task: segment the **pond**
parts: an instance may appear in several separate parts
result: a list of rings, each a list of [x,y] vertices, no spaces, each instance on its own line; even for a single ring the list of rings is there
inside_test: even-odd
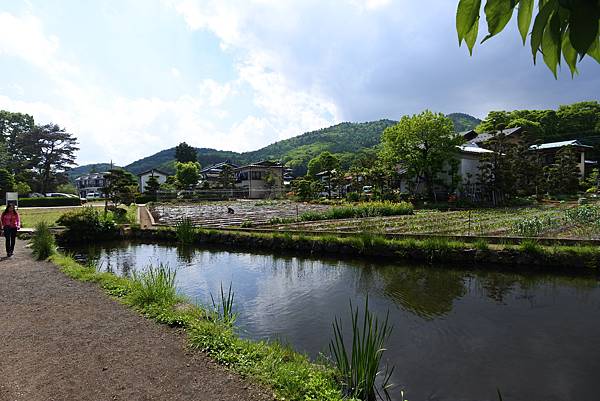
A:
[[[93,260],[104,270],[124,275],[162,262],[177,270],[178,290],[199,304],[210,305],[210,294],[218,295],[221,282],[226,288],[231,282],[235,292],[236,310],[239,315],[236,325],[242,336],[254,339],[278,339],[313,357],[327,352],[334,318],[341,317],[349,325],[349,301],[356,305],[362,305],[368,293],[371,310],[382,318],[389,311],[394,328],[384,359],[395,365],[393,398],[399,400],[401,388],[410,401],[434,400],[471,401],[497,400],[496,388],[500,389],[505,400],[524,401],[598,400],[597,376],[600,371],[600,283],[596,278],[569,277],[540,274],[499,273],[491,271],[346,260],[321,259],[196,248],[179,250],[176,246],[125,242],[74,249],[76,256]]]

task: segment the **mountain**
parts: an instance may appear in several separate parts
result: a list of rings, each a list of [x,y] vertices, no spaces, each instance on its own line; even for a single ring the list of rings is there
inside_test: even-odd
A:
[[[467,114],[461,113],[451,113],[446,116],[453,121],[454,125],[455,131],[458,132],[466,131],[475,129],[482,121],[482,120]]]
[[[343,123],[276,142],[258,150],[241,153],[203,148],[197,149],[198,160],[202,166],[208,166],[226,160],[236,164],[244,164],[264,160],[279,160],[294,170],[294,174],[301,175],[305,174],[308,161],[322,152],[327,150],[333,153],[344,154],[353,154],[364,148],[370,148],[379,144],[381,135],[386,128],[397,123],[391,120],[380,120],[371,122],[357,123]],[[124,168],[136,174],[154,168],[162,169],[169,173],[174,171],[174,162],[175,148],[171,148],[134,162]]]
[[[279,141],[257,150],[242,153],[204,148],[197,148],[198,161],[204,167],[227,160],[235,164],[241,165],[262,160],[279,160],[292,169],[295,175],[305,175],[308,161],[325,150],[335,153],[340,157],[343,169],[349,167],[358,152],[375,148],[380,142],[383,131],[397,122],[392,120],[383,119],[376,121],[357,123],[345,122],[333,126],[302,134],[298,136]],[[174,173],[175,148],[170,148],[136,161],[126,166],[125,169],[135,174],[155,168],[161,169],[168,173]],[[454,121],[456,131],[471,129],[480,123],[479,119],[463,113],[454,113],[447,116]],[[88,166],[81,166],[71,171],[70,175],[75,176],[89,172]],[[106,164],[98,164],[93,166],[106,166]],[[96,171],[101,167],[95,167]]]
[[[90,164],[76,167],[68,171],[69,179],[73,180],[74,179],[79,176],[91,173],[92,172],[103,172],[108,171],[111,167],[111,163],[98,163],[94,164]],[[113,168],[118,167],[118,166],[113,165]]]

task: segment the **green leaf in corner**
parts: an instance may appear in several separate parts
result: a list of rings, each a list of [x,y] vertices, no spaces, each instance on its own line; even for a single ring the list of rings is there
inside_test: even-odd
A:
[[[577,51],[573,47],[570,42],[569,35],[569,30],[567,29],[563,36],[562,41],[562,49],[563,57],[569,68],[571,72],[572,78],[578,72],[576,67],[577,61]]]
[[[456,27],[459,41],[459,45],[461,44],[463,39],[467,41],[467,35],[472,32],[474,24],[478,25],[479,13],[481,6],[481,0],[460,0],[457,10],[456,19]]]
[[[561,21],[558,13],[554,13],[549,23],[544,31],[541,44],[544,61],[553,73],[554,77],[557,78],[557,67],[560,62],[561,46]]]
[[[599,26],[598,21],[600,17],[600,6],[598,2],[587,0],[572,0],[572,6],[569,20],[570,32],[570,40],[572,45],[580,55],[586,54],[596,39],[597,41]]]
[[[465,37],[465,43],[467,44],[469,51],[470,55],[472,55],[472,51],[477,39],[479,23],[479,18],[478,18],[473,25],[471,29],[467,34]]]
[[[548,0],[543,6],[536,17],[534,23],[532,30],[531,39],[531,48],[533,56],[534,64],[536,63],[536,55],[541,45],[542,41],[543,34],[549,19],[552,14],[558,7],[557,0]]]
[[[534,0],[519,0],[518,17],[518,27],[523,40],[523,44],[525,44],[532,18],[534,4]]]
[[[587,54],[593,58],[599,63],[600,63],[600,38],[599,36],[589,49],[587,53]]]
[[[511,18],[513,13],[513,10],[516,5],[517,1],[513,0],[487,0],[485,7],[484,7],[489,34],[482,40],[482,43],[502,31]]]

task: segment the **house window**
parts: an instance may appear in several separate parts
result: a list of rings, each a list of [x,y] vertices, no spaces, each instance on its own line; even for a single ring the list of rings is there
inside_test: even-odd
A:
[[[262,175],[260,171],[251,171],[251,179],[254,180],[260,180],[262,177]]]

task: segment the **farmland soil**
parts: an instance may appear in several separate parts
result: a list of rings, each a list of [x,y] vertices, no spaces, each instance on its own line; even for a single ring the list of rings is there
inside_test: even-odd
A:
[[[248,382],[213,362],[202,353],[187,349],[184,333],[152,322],[106,296],[96,285],[74,281],[63,274],[51,263],[34,261],[22,241],[18,241],[14,257],[0,259],[0,401],[125,400],[273,400],[272,392]]]

